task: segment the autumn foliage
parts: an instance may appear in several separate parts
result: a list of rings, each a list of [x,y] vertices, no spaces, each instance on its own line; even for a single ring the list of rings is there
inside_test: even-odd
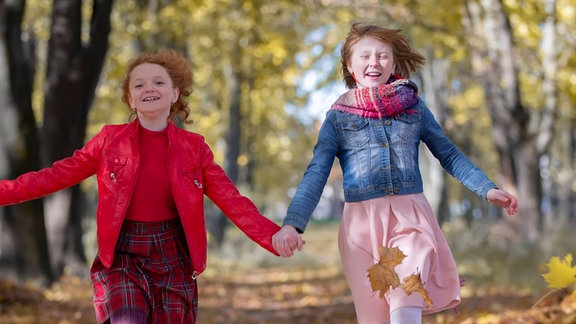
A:
[[[415,292],[420,294],[420,295],[428,305],[432,305],[433,303],[427,292],[421,279],[420,273],[417,272],[403,279],[403,284],[400,283],[400,279],[394,268],[401,263],[406,256],[398,247],[387,248],[383,246],[379,246],[379,254],[380,258],[379,262],[371,266],[368,270],[368,276],[370,280],[372,290],[375,292],[380,290],[380,296],[382,299],[390,287],[394,289],[399,287],[404,290],[407,295],[410,295]]]
[[[312,324],[356,324],[353,302],[339,262],[335,229],[327,226],[310,230],[308,234],[306,250],[291,259],[277,259],[256,248],[240,234],[231,238],[229,244],[235,254],[213,253],[208,270],[199,279],[200,306],[198,323],[287,324],[301,323]],[[462,289],[462,302],[459,306],[459,311],[449,310],[425,316],[423,324],[507,324],[514,323],[541,324],[576,323],[576,296],[572,292],[575,284],[570,284],[565,288],[553,288],[547,296],[539,289],[523,290],[511,284],[493,284],[466,270],[467,284]],[[92,290],[89,278],[62,277],[59,282],[45,289],[26,284],[17,284],[0,280],[0,323],[96,324],[92,302]],[[573,273],[572,257],[568,256],[563,258],[552,258],[541,272],[555,283],[569,283],[573,278],[563,272]],[[400,285],[396,289],[412,290],[411,282],[417,290],[421,281],[416,272],[409,281],[399,277]],[[378,266],[394,264],[401,256],[398,252],[384,251],[385,258],[378,261]],[[527,271],[537,282],[544,283],[536,266],[514,268],[516,274]],[[478,259],[479,250],[469,256]],[[460,264],[466,264],[468,260],[460,257]],[[498,253],[491,249],[490,254]]]
[[[549,271],[542,275],[544,279],[547,283],[549,288],[565,288],[575,284],[576,282],[576,266],[572,266],[572,260],[573,258],[571,254],[567,254],[562,261],[558,256],[552,257],[547,265]]]
[[[404,258],[406,257],[400,249],[396,247],[392,248],[387,248],[380,245],[379,250],[380,259],[379,262],[371,266],[368,270],[372,291],[380,291],[380,297],[382,298],[389,289],[390,287],[397,288],[400,284],[400,280],[398,274],[395,272],[394,267],[401,263]]]

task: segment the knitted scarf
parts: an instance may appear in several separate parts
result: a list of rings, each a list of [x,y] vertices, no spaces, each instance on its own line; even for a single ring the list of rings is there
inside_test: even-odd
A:
[[[413,81],[395,76],[392,76],[389,83],[370,88],[362,88],[352,89],[340,96],[329,110],[336,110],[352,114],[360,115],[365,118],[389,118],[400,114],[404,112],[409,113],[414,113],[414,110],[408,109],[417,103],[418,99],[418,90],[417,86]]]

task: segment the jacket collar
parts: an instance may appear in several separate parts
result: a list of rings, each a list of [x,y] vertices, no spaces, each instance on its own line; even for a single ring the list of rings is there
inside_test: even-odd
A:
[[[139,142],[139,138],[140,134],[139,130],[140,126],[139,119],[137,118],[129,124],[129,130],[128,134],[133,144],[138,144]],[[167,132],[169,142],[170,144],[175,137],[176,139],[178,128],[171,120],[169,120],[167,126],[168,129]]]

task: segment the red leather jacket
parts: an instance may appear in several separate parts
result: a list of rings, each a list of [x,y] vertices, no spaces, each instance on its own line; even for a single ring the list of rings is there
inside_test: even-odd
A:
[[[137,120],[128,124],[106,126],[71,157],[57,161],[51,167],[23,174],[14,180],[0,180],[0,205],[14,204],[41,197],[76,184],[96,173],[98,185],[97,230],[98,256],[105,267],[110,267],[113,262],[115,248],[121,228],[135,185],[140,163],[138,143],[139,131],[139,124]],[[269,251],[277,255],[271,243],[272,235],[279,231],[279,226],[267,218],[261,215],[256,206],[247,198],[242,196],[220,166],[215,163],[213,153],[202,136],[176,127],[173,123],[168,123],[168,133],[169,142],[168,159],[169,179],[175,201],[183,226],[192,260],[197,274],[202,273],[206,267],[207,239],[204,212],[204,194],[208,197],[223,211],[225,215],[251,239]]]

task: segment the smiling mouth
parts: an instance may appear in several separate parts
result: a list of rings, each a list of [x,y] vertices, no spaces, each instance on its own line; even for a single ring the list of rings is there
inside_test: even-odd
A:
[[[366,73],[366,76],[371,77],[378,77],[382,75],[381,73],[376,72],[372,72],[370,73]]]
[[[144,98],[143,101],[145,102],[149,102],[159,100],[159,97],[146,97],[148,98]]]

